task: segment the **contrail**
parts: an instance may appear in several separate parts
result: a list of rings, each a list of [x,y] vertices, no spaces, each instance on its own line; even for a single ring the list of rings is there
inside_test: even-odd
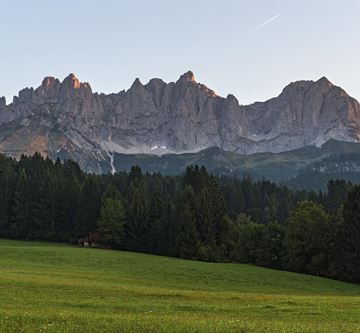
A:
[[[256,31],[260,29],[266,25],[270,23],[280,17],[280,14],[277,14],[277,15],[267,20],[261,24],[257,26],[252,30],[248,33],[251,34],[249,33],[254,33]]]

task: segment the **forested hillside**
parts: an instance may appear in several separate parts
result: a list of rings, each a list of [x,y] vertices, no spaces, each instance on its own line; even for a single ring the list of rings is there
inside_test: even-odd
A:
[[[129,173],[98,175],[84,173],[75,162],[43,159],[38,153],[31,157],[24,156],[18,161],[2,156],[0,160],[0,237],[33,240],[63,241],[75,243],[90,233],[98,235],[100,244],[104,247],[208,261],[254,263],[262,266],[329,277],[360,283],[360,188],[342,180],[330,181],[326,192],[293,191],[265,180],[253,182],[249,177],[241,179],[211,176],[204,167],[190,166],[182,176],[163,176],[159,174],[143,174],[139,167],[134,166]]]

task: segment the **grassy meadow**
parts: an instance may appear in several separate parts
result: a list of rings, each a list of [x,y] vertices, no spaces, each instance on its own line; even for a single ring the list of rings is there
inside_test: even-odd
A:
[[[360,332],[360,286],[303,275],[265,269],[248,265],[203,263],[134,253],[94,249],[87,249],[55,244],[0,240],[0,332],[220,332],[325,332]]]

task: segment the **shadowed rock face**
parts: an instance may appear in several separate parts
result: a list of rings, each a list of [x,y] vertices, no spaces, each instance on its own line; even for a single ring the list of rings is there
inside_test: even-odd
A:
[[[62,154],[75,159],[85,166],[90,155],[95,164],[109,158],[107,152],[134,153],[150,153],[163,154],[169,152],[192,152],[215,146],[231,151],[246,154],[258,152],[280,152],[313,144],[320,145],[331,138],[346,141],[360,141],[360,104],[340,88],[335,86],[324,77],[317,81],[300,81],[289,84],[278,97],[246,106],[240,105],[232,94],[224,98],[217,96],[214,91],[196,81],[193,72],[187,72],[175,82],[166,83],[160,79],[152,79],[145,86],[137,78],[128,90],[109,95],[93,93],[89,84],[80,82],[73,73],[61,82],[53,77],[46,77],[38,88],[24,88],[8,107],[4,98],[0,98],[0,150],[16,156],[23,152],[27,152],[29,145],[36,150],[37,137],[45,138],[39,150],[45,155],[55,157]]]

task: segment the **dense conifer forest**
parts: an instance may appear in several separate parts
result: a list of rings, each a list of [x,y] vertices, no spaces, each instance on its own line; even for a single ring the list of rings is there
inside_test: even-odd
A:
[[[90,234],[97,234],[101,247],[149,253],[205,261],[251,263],[266,267],[316,275],[353,282],[360,282],[360,187],[343,180],[330,180],[326,192],[294,191],[265,180],[254,181],[250,178],[216,177],[208,173],[204,167],[191,166],[180,176],[163,176],[159,174],[143,174],[139,166],[133,166],[130,172],[103,175],[87,174],[73,161],[55,162],[36,154],[30,157],[23,155],[19,161],[4,156],[0,156],[0,237],[18,239],[55,241],[76,243]]]

